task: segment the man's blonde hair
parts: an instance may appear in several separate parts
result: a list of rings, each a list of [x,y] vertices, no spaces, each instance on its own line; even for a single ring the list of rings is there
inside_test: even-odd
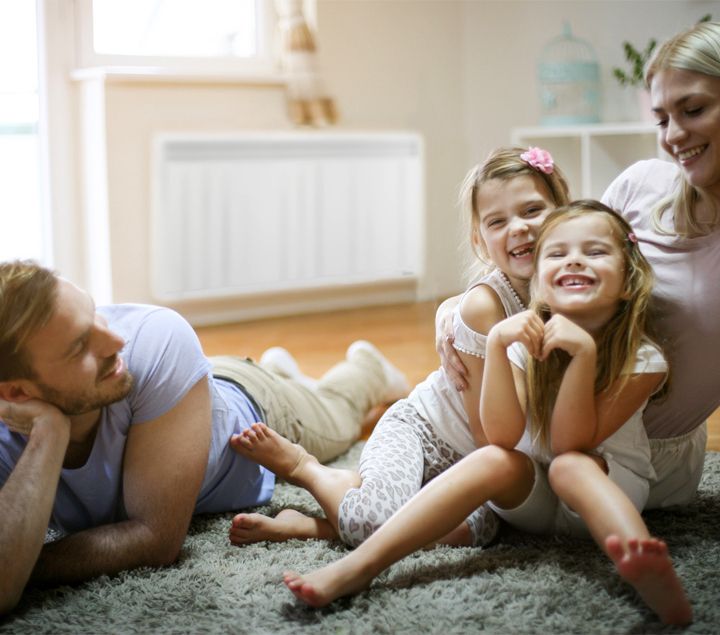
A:
[[[39,329],[46,325],[54,312],[58,283],[57,275],[52,271],[31,260],[19,260],[0,263],[0,381],[7,381],[19,379],[34,379],[34,374],[29,357],[24,347],[28,339]]]

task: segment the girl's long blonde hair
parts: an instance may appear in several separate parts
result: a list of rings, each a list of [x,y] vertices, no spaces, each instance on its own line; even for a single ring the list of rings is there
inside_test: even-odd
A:
[[[492,179],[508,180],[521,176],[529,176],[538,180],[543,184],[555,206],[558,207],[569,204],[569,190],[565,176],[558,166],[554,165],[552,173],[546,174],[533,167],[520,157],[528,148],[514,147],[502,147],[493,151],[484,162],[475,166],[468,172],[461,185],[458,199],[464,218],[465,236],[469,237],[471,250],[473,257],[466,268],[469,280],[474,280],[494,266],[488,256],[484,245],[481,240],[473,240],[474,235],[479,237],[479,210],[477,204],[477,195],[481,186]]]
[[[595,381],[595,395],[609,389],[618,379],[627,379],[633,371],[640,343],[651,339],[648,334],[646,321],[654,280],[651,267],[640,251],[631,228],[625,220],[610,208],[595,200],[579,200],[550,213],[543,223],[536,242],[534,254],[534,265],[536,273],[542,247],[549,234],[560,224],[591,213],[601,214],[606,218],[611,229],[611,233],[623,256],[624,278],[624,294],[628,299],[621,299],[617,311],[595,338],[597,349],[597,371]],[[563,376],[571,358],[563,351],[556,349],[542,362],[529,356],[527,371],[528,409],[531,419],[532,439],[549,451],[550,425],[552,413]],[[531,307],[546,322],[551,316],[549,307],[534,293],[538,281],[535,273],[531,286]]]
[[[645,68],[645,82],[648,89],[653,78],[658,72],[669,69],[686,70],[714,77],[720,77],[720,22],[701,22],[669,39],[660,46],[651,58]],[[714,214],[710,222],[700,222],[697,217],[696,207],[702,190],[693,186],[679,173],[671,192],[658,203],[652,212],[655,229],[662,234],[676,233],[683,236],[695,236],[709,234],[714,230],[720,220],[720,211],[717,207],[713,210]],[[682,219],[681,230],[673,232],[666,230],[662,225],[663,214],[674,209],[675,220]]]

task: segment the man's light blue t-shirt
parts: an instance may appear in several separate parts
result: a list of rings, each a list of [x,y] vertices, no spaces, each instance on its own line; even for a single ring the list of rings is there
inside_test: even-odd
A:
[[[106,318],[111,329],[126,341],[121,355],[134,379],[132,390],[126,398],[103,409],[92,451],[85,465],[77,469],[62,469],[50,523],[50,528],[68,533],[127,519],[122,497],[122,468],[125,446],[130,427],[148,422],[171,410],[202,377],[208,376],[212,399],[212,438],[205,477],[196,504],[195,513],[232,511],[267,502],[272,495],[275,479],[274,474],[236,454],[228,445],[229,437],[261,419],[261,415],[240,388],[229,382],[212,378],[209,363],[192,328],[180,315],[169,309],[145,305],[122,304],[98,308],[98,312]],[[0,421],[0,486],[4,485],[26,444],[26,437],[12,432]]]

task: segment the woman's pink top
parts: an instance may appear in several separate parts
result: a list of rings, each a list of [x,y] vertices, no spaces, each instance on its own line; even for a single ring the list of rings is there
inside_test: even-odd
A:
[[[670,391],[665,399],[649,403],[644,418],[649,438],[665,438],[683,435],[701,425],[720,405],[720,229],[703,237],[689,239],[660,233],[653,227],[652,212],[657,203],[672,191],[679,169],[674,163],[656,159],[636,163],[624,171],[609,187],[603,197],[603,202],[620,212],[633,227],[641,249],[653,268],[656,279],[654,295],[657,313],[653,313],[654,325],[670,367]],[[672,216],[669,212],[662,217],[663,227],[671,232],[674,226]]]

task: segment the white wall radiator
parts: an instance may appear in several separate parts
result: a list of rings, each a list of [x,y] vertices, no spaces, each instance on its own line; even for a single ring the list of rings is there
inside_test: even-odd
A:
[[[212,136],[161,135],[156,138],[153,192],[151,260],[153,295],[167,302],[400,280],[420,276],[423,259],[424,196],[422,140],[412,133],[328,133],[315,131]]]

